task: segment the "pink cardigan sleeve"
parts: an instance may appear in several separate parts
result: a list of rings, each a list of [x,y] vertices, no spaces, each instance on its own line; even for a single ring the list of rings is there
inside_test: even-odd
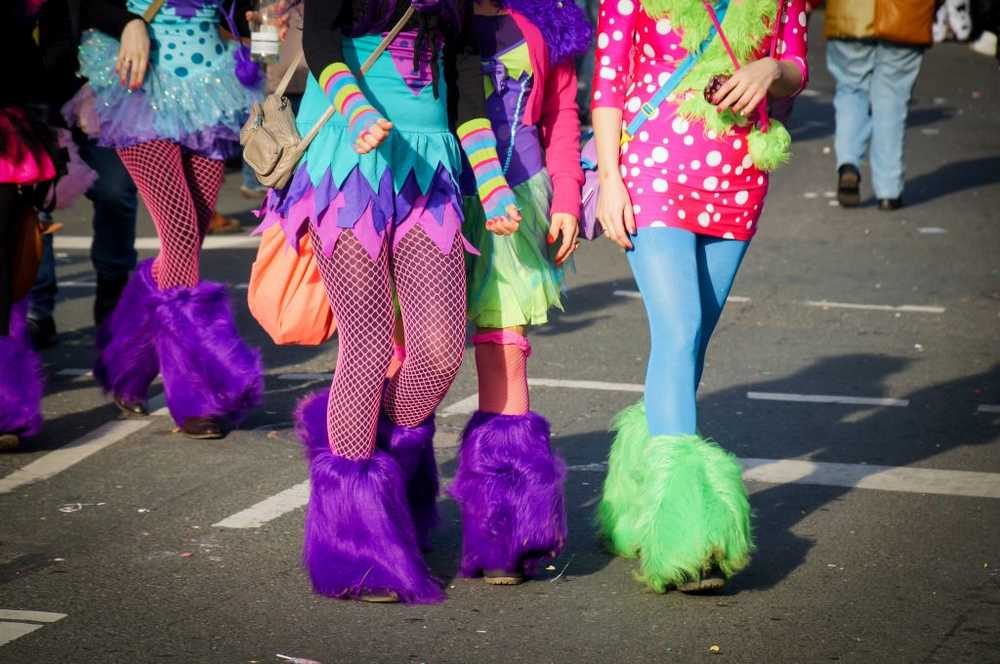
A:
[[[546,166],[553,185],[553,196],[550,213],[567,213],[579,219],[581,204],[581,189],[584,179],[580,156],[580,132],[577,100],[577,79],[573,61],[567,61],[554,66],[547,74],[539,124],[540,136],[545,153]]]
[[[809,74],[807,59],[807,16],[805,8],[805,0],[787,0],[783,8],[783,18],[775,50],[775,57],[780,60],[791,62],[801,70],[801,84],[794,94],[801,92],[807,85]]]

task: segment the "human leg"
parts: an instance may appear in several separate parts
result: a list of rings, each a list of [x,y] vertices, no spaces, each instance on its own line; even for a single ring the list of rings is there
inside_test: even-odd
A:
[[[644,403],[640,402],[619,414],[613,426],[616,432],[598,516],[602,536],[616,555],[640,558],[642,579],[655,590],[719,587],[725,578],[746,566],[752,546],[749,528],[749,505],[736,458],[696,433],[695,392],[696,365],[706,332],[698,260],[699,236],[674,228],[641,229],[628,256],[645,304],[650,327],[651,347]]]
[[[707,348],[727,301],[740,266],[749,246],[748,242],[703,236],[698,237],[697,253],[702,319],[702,323],[696,364],[695,385],[696,391],[701,380]]]
[[[837,83],[834,98],[835,120],[835,148],[838,167],[849,163],[859,168],[864,159],[872,133],[871,110],[871,82],[875,59],[875,45],[841,40],[828,40],[827,45],[827,67]]]
[[[880,44],[876,47],[874,73],[872,79],[872,119],[873,129],[871,149],[871,164],[874,190],[877,199],[895,199],[901,196],[904,183],[904,139],[909,100],[922,62],[923,52],[920,48]]]
[[[316,592],[339,598],[367,599],[375,597],[422,603],[439,601],[443,594],[429,574],[419,552],[417,535],[407,498],[406,471],[391,453],[375,448],[375,432],[385,371],[391,357],[392,308],[387,246],[374,262],[350,230],[342,233],[329,257],[317,250],[319,270],[338,320],[339,346],[337,366],[329,393],[317,394],[302,401],[297,416],[298,430],[310,461],[311,493],[307,515],[303,558]],[[323,246],[313,230],[314,245]]]
[[[138,258],[135,248],[136,216],[138,202],[135,184],[114,150],[102,147],[89,140],[80,145],[80,153],[85,162],[98,173],[99,177],[86,194],[95,207],[92,219],[93,233],[90,256],[96,273],[97,281],[93,313],[96,325],[100,325],[116,306],[127,283],[130,273],[135,269]]]

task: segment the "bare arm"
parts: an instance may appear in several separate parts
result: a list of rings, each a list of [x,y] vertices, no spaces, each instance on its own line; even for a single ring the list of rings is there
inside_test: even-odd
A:
[[[624,249],[633,248],[629,236],[636,234],[636,226],[631,202],[620,171],[620,149],[622,114],[621,109],[610,107],[599,107],[592,109],[592,117],[597,155],[600,184],[597,206],[597,217],[608,238]]]

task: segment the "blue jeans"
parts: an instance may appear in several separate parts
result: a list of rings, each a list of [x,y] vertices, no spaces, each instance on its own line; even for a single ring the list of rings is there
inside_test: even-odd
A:
[[[696,390],[701,377],[708,344],[721,315],[749,242],[698,235],[684,229],[647,227],[631,238],[634,247],[627,255],[647,313],[651,346],[645,385],[646,410],[650,433],[654,435],[696,434]]]
[[[838,167],[844,164],[861,165],[869,148],[874,192],[877,198],[897,198],[902,194],[904,179],[903,147],[908,104],[922,61],[923,49],[876,42],[829,40],[827,44],[827,67],[836,81],[834,101],[836,124],[835,145]]]
[[[113,278],[127,276],[135,267],[138,258],[135,246],[137,195],[134,183],[113,149],[100,147],[90,140],[80,143],[80,155],[87,164],[97,172],[98,178],[86,195],[94,204],[93,235],[90,255],[95,271],[100,275]],[[30,294],[30,318],[37,320],[53,316],[58,289],[51,234],[43,237],[43,255],[36,280]]]

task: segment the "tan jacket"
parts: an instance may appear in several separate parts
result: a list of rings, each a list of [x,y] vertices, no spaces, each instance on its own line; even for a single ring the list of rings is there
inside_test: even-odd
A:
[[[825,18],[824,32],[827,39],[868,39],[915,46],[929,46],[932,42],[931,32],[935,10],[935,0],[827,0]]]

